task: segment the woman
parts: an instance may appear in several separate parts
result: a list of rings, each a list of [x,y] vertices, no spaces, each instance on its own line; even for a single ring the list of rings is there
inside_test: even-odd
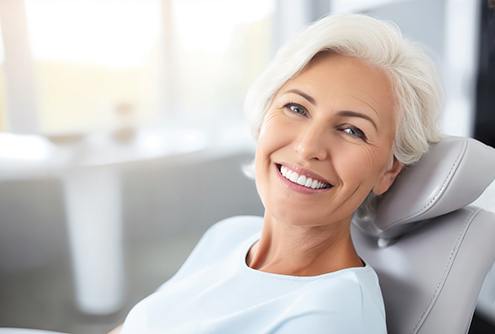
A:
[[[350,224],[354,213],[373,209],[368,205],[371,198],[387,191],[403,167],[418,160],[431,143],[438,140],[435,118],[439,99],[439,88],[432,63],[420,49],[403,38],[394,26],[363,15],[343,15],[324,18],[312,25],[280,51],[268,68],[254,84],[247,97],[245,107],[257,143],[254,166],[256,186],[265,209],[263,220],[252,217],[235,217],[216,224],[207,231],[177,274],[153,294],[139,303],[129,314],[123,326],[123,333],[386,333],[384,305],[376,273],[355,251],[350,234]]]

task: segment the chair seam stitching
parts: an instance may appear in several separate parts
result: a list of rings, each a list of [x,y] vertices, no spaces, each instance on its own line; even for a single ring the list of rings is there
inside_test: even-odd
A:
[[[464,229],[460,232],[457,238],[453,248],[450,253],[449,258],[443,272],[442,277],[437,284],[431,298],[428,303],[428,306],[423,312],[420,316],[414,328],[412,333],[418,333],[418,331],[422,326],[427,318],[438,298],[440,292],[443,288],[451,270],[454,262],[454,259],[457,255],[463,240],[472,223],[474,219],[481,211],[479,208],[476,210],[469,208],[468,209],[473,211],[466,220]]]
[[[458,169],[461,164],[462,159],[465,155],[467,151],[468,145],[467,140],[464,144],[462,152],[460,153],[455,162],[451,167],[447,176],[444,180],[436,195],[427,202],[424,206],[408,216],[393,223],[389,225],[392,226],[401,223],[419,214],[423,214],[430,208],[432,204],[438,201],[438,200],[448,187],[448,184],[450,184],[453,173]]]

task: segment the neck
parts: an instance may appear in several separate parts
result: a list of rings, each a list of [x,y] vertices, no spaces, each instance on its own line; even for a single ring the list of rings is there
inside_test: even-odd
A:
[[[261,239],[248,251],[247,264],[252,268],[262,271],[280,274],[299,276],[314,276],[339,270],[350,267],[362,267],[363,263],[355,251],[350,234],[350,219],[330,224],[318,225],[298,224],[289,224],[275,220],[265,214]]]

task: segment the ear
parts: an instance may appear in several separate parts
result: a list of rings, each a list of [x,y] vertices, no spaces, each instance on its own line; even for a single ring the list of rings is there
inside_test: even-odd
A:
[[[393,183],[398,175],[402,170],[404,166],[401,162],[397,160],[394,155],[391,166],[389,165],[387,170],[383,173],[371,191],[376,195],[381,195],[387,191]]]

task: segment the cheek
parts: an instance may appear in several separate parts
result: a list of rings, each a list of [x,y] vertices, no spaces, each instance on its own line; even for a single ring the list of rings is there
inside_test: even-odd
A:
[[[293,132],[287,125],[283,118],[277,115],[271,113],[266,116],[260,130],[259,136],[257,142],[257,150],[256,154],[262,159],[264,158],[268,158],[270,154],[287,144],[289,140],[290,142],[289,134]]]
[[[266,176],[262,172],[261,164],[258,152],[260,151],[257,147],[255,158],[255,184],[258,195],[264,207],[266,207],[265,196],[267,189],[267,180]]]
[[[344,145],[334,150],[332,157],[333,163],[344,183],[353,183],[360,182],[372,183],[372,179],[377,172],[377,156],[370,148],[362,145]]]
[[[269,190],[268,185],[269,179],[268,174],[270,163],[270,153],[275,145],[272,138],[268,137],[269,132],[260,133],[260,135],[257,142],[255,154],[255,183],[258,194],[264,206],[266,206],[265,199]]]
[[[270,187],[269,188],[270,174],[272,170],[271,159],[282,150],[283,150],[290,141],[289,135],[292,131],[287,131],[287,127],[282,117],[272,113],[268,113],[265,118],[261,127],[257,141],[255,155],[255,182],[257,191],[264,206],[266,207],[266,201],[269,197]]]
[[[263,119],[263,121],[260,128],[259,138],[257,139],[261,139],[267,136],[272,131],[270,131],[273,126],[276,125],[276,119],[274,111],[268,110],[266,114]]]

